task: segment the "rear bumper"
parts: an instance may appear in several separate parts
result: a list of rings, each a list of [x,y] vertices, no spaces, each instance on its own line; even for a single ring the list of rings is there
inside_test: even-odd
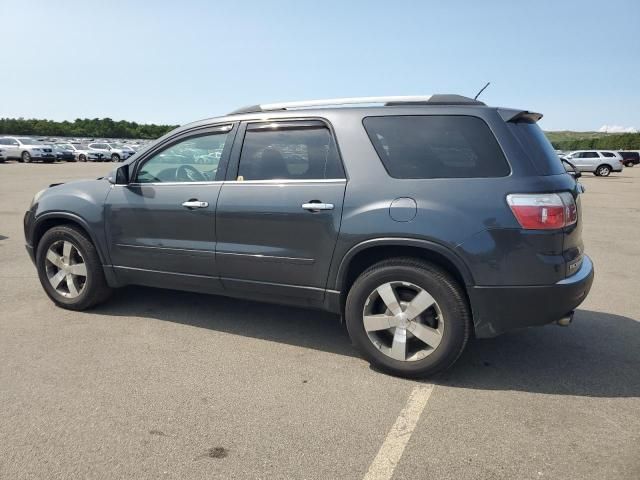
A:
[[[585,255],[580,269],[573,275],[552,285],[538,286],[511,286],[505,287],[493,286],[487,287],[479,286],[473,287],[469,290],[469,294],[473,312],[476,337],[481,338],[492,337],[507,331],[526,327],[543,325],[554,322],[566,316],[584,301],[590,290],[594,276],[593,262]]]

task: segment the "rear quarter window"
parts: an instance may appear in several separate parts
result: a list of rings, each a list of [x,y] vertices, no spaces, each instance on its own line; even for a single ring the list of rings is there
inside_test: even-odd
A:
[[[554,175],[567,173],[557,153],[540,128],[536,123],[526,122],[507,122],[508,127],[532,161],[538,171],[542,175]]]
[[[509,175],[510,168],[498,143],[486,123],[479,118],[468,116],[422,115],[424,116],[396,116],[368,117],[363,120],[364,127],[373,145],[385,168],[391,177],[406,179],[460,178],[474,178],[501,177]]]

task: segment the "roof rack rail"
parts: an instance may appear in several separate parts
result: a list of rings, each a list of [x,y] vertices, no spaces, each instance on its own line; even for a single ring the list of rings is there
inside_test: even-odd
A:
[[[385,106],[424,105],[485,105],[484,103],[465,96],[450,94],[433,94],[435,95],[417,96],[385,96],[363,97],[353,97],[287,102],[264,104],[243,107],[230,113],[232,114],[251,113],[293,109],[312,108],[317,107],[361,104],[381,104]]]

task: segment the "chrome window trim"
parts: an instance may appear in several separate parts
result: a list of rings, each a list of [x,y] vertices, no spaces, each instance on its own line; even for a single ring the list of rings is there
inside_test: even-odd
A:
[[[121,185],[119,186],[132,186],[136,187],[151,186],[172,186],[195,185],[220,185],[226,182],[222,181],[206,181],[190,182],[187,181],[183,182],[157,182],[141,183],[137,182]]]
[[[254,185],[261,185],[259,184],[268,185],[293,184],[318,183],[346,183],[346,179],[342,178],[343,179],[307,179],[309,180],[301,179],[280,179],[258,180],[228,180],[224,182],[224,184],[235,185],[241,185],[245,184]]]
[[[321,183],[346,183],[347,179],[341,178],[343,179],[310,179],[306,180],[302,179],[286,179],[280,180],[276,179],[266,180],[246,180],[242,181],[234,180],[217,181],[195,182],[164,182],[117,184],[113,184],[113,186],[128,187],[161,186],[171,186],[208,185],[241,185],[245,184],[252,185],[269,185],[292,184]]]

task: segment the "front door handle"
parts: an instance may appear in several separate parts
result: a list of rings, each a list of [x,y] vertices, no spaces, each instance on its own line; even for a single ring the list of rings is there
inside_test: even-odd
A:
[[[209,206],[208,202],[201,201],[195,200],[190,200],[183,202],[181,205],[186,208],[192,209],[199,208],[206,208]]]
[[[306,210],[312,211],[329,210],[335,209],[334,208],[334,204],[329,203],[311,202],[310,203],[306,203],[302,204],[302,208]]]

